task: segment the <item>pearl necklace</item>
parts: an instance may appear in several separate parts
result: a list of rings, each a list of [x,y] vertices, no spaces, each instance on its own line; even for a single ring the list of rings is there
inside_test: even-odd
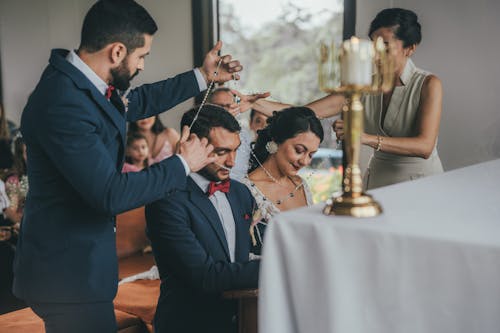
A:
[[[282,184],[273,176],[271,174],[263,165],[252,151],[250,151],[253,156],[257,162],[260,168],[264,171],[268,178],[269,178],[275,183],[281,186],[285,186]],[[300,184],[296,185],[293,191],[288,194],[285,196],[276,200],[275,202],[277,205],[281,205],[284,201],[290,198],[294,197],[296,191],[304,185],[304,181],[302,180]],[[250,181],[253,187],[255,184],[249,179],[247,174],[246,178],[247,177]],[[267,197],[263,195],[265,200],[269,200],[268,199]],[[295,185],[295,182],[289,178],[292,182]]]
[[[275,204],[280,205],[286,200],[295,196],[295,192],[305,184],[302,182],[296,186],[293,191],[289,193],[285,196],[280,198],[275,201],[274,202]],[[272,202],[273,202],[273,201],[266,197],[262,191],[258,191],[262,194],[263,198],[264,201],[268,200]],[[252,187],[256,187],[255,183],[253,182],[248,178]]]
[[[304,181],[302,181],[298,184],[296,185],[290,177],[288,177],[290,180],[295,186],[295,187],[291,192],[284,196],[274,201],[277,205],[280,205],[285,201],[290,198],[292,198],[295,196],[295,192],[300,189],[304,185]],[[286,186],[282,184],[281,184],[278,180],[271,175],[268,170],[266,170],[262,165],[261,167],[269,178],[275,183],[281,186]],[[261,191],[262,194],[264,198],[264,200],[268,200],[272,201],[264,195],[265,194]],[[256,186],[255,183],[250,180],[247,176],[247,177],[250,181],[251,185],[252,186]]]
[[[303,180],[300,184],[296,185],[293,191],[289,193],[285,196],[275,201],[275,202],[277,205],[281,205],[284,201],[295,196],[295,192],[300,188],[303,186]]]

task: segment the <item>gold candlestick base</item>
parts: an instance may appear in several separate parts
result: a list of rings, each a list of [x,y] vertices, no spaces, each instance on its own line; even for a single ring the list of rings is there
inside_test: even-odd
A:
[[[378,215],[382,213],[383,211],[380,205],[368,194],[362,193],[359,196],[353,197],[348,193],[344,193],[343,195],[331,199],[332,203],[328,202],[324,209],[323,208],[323,213],[327,215],[343,215],[356,217],[360,218],[367,217],[373,217]]]

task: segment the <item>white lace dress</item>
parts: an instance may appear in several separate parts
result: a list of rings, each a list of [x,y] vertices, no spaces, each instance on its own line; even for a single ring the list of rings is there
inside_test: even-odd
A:
[[[259,210],[261,219],[256,223],[253,229],[253,244],[250,258],[253,259],[260,257],[262,245],[263,243],[264,233],[268,223],[272,217],[281,212],[281,210],[277,207],[273,201],[268,199],[254,183],[246,176],[242,179],[242,183],[248,187],[256,202],[256,206],[254,210],[255,211]],[[311,206],[313,203],[311,191],[306,181],[302,179],[302,180],[307,206]]]

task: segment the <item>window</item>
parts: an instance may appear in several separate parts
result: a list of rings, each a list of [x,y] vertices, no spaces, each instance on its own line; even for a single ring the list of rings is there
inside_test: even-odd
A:
[[[227,83],[228,86],[246,93],[270,91],[273,99],[289,104],[302,105],[325,95],[318,87],[318,77],[317,50],[321,41],[340,41],[353,35],[355,24],[355,0],[259,0],[245,1],[223,0],[192,0],[193,8],[193,26],[195,65],[200,65],[205,54],[218,39],[224,41],[223,54],[231,54],[241,62],[245,68],[241,75],[241,81]],[[340,190],[342,177],[342,150],[336,150],[336,144],[330,142],[317,153],[310,166],[300,172],[311,187],[315,203],[328,199],[332,192]]]
[[[320,40],[342,40],[343,22],[343,0],[311,0],[307,1],[277,0],[258,0],[246,1],[218,0],[219,39],[224,42],[223,53],[234,55],[245,67],[237,86],[245,92],[270,91],[274,99],[297,105],[304,104],[325,95],[318,89],[317,74],[317,51]]]

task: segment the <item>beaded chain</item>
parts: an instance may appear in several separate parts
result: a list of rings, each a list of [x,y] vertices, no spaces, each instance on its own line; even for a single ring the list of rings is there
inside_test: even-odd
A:
[[[215,70],[213,79],[211,81],[207,89],[204,97],[196,113],[194,118],[189,127],[189,131],[191,129],[198,117],[203,107],[206,103],[208,97],[214,85],[216,77],[217,77],[220,66],[222,62],[222,58],[220,58],[217,64],[216,70]]]

